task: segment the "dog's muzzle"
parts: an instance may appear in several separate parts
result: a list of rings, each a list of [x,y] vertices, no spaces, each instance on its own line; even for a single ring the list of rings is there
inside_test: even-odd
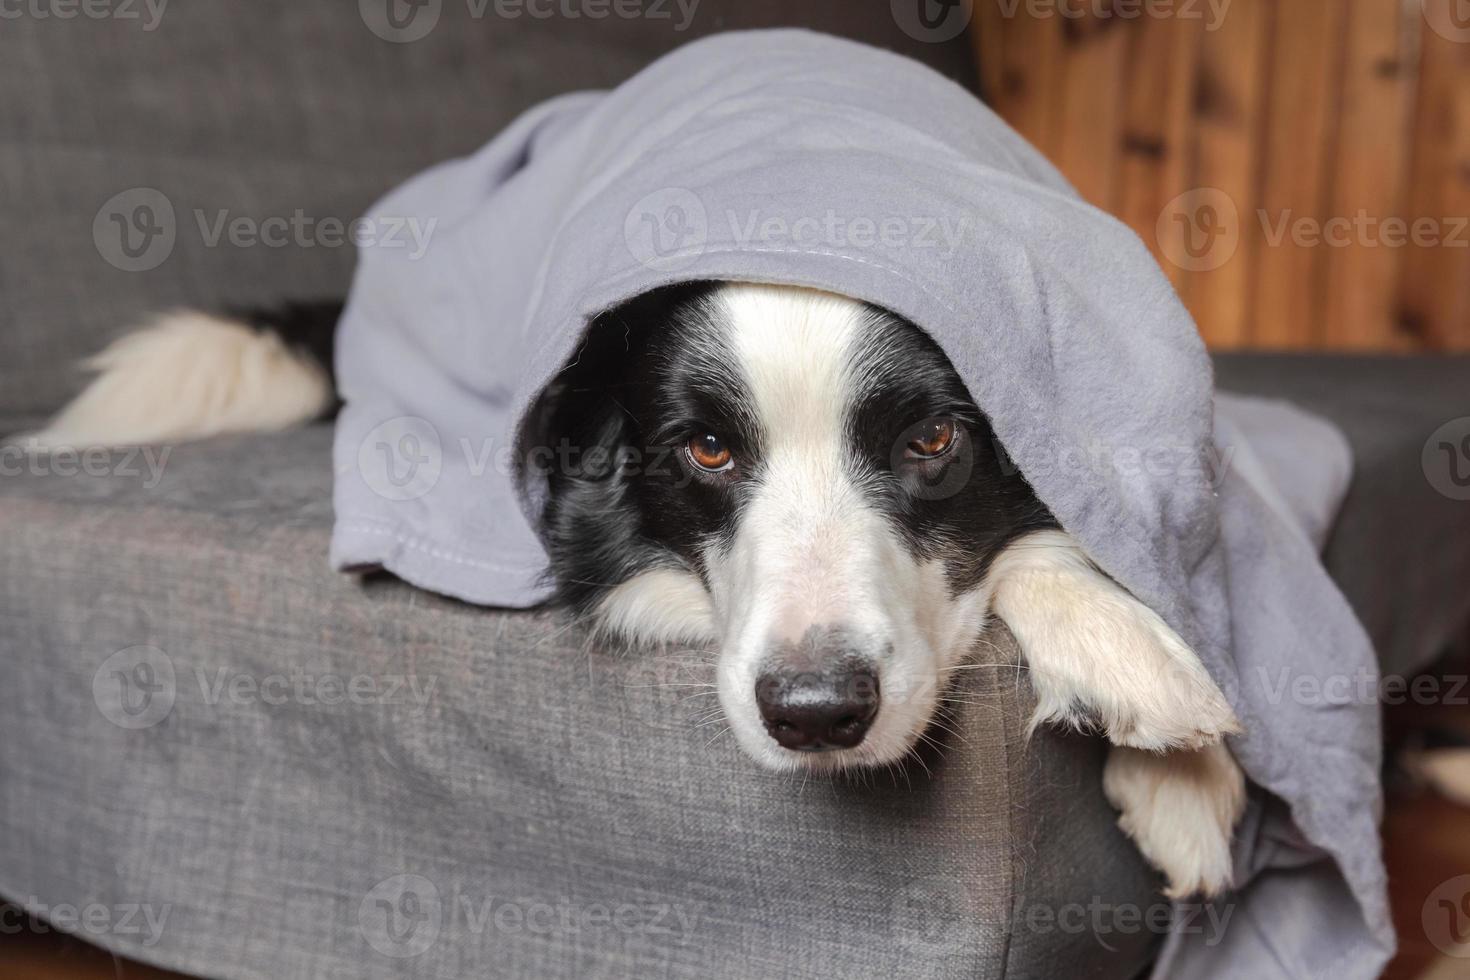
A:
[[[866,659],[843,650],[833,651],[834,642],[841,643],[842,633],[823,631],[767,658],[755,682],[755,697],[766,730],[780,746],[793,751],[818,752],[852,748],[862,743],[881,705],[877,671]]]

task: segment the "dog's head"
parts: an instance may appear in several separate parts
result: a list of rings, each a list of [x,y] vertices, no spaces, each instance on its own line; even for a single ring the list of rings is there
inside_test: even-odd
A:
[[[972,647],[989,614],[988,568],[1007,543],[1026,533],[1057,524],[1004,457],[987,423],[941,349],[919,328],[888,312],[827,293],[769,285],[695,284],[652,293],[601,317],[547,399],[551,418],[527,460],[548,474],[550,493],[543,527],[562,597],[623,635],[646,641],[713,641],[719,646],[718,695],[736,738],[750,754],[774,766],[842,767],[892,762],[909,752],[936,712],[944,677]]]

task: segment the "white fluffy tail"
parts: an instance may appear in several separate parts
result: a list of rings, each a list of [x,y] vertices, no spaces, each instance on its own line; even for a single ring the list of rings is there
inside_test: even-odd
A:
[[[41,449],[100,446],[109,447],[190,441],[224,433],[275,431],[308,421],[324,413],[333,404],[333,385],[327,369],[268,329],[255,329],[245,323],[194,311],[180,311],[163,315],[145,328],[124,336],[84,363],[99,375],[41,431],[19,438],[20,444]]]

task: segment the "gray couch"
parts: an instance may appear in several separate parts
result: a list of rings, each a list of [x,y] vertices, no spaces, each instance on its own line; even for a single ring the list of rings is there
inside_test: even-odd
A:
[[[710,668],[696,651],[635,654],[599,648],[554,613],[500,613],[433,597],[386,578],[348,579],[327,569],[331,430],[322,425],[284,434],[46,462],[0,456],[0,895],[121,954],[206,976],[247,977],[1134,977],[1147,968],[1167,913],[1156,879],[1118,831],[1099,786],[1104,745],[1088,737],[1022,734],[1031,698],[1011,640],[999,629],[958,692],[947,748],[906,769],[846,781],[798,780],[754,770],[723,734],[707,693]],[[179,303],[207,307],[342,294],[353,255],[321,238],[323,218],[351,219],[376,195],[428,163],[475,148],[522,107],[562,90],[610,84],[689,36],[733,26],[804,22],[918,54],[963,81],[974,77],[965,40],[925,44],[896,28],[885,4],[701,3],[687,31],[671,21],[513,17],[445,1],[428,36],[405,44],[381,39],[352,5],[326,0],[199,0],[167,8],[152,30],[143,4],[101,19],[21,16],[0,35],[0,429],[17,431],[61,403],[81,381],[71,364],[142,313]],[[1430,626],[1408,630],[1409,610],[1359,565],[1362,555],[1470,538],[1465,509],[1426,489],[1416,458],[1426,434],[1456,410],[1466,363],[1419,360],[1363,371],[1355,361],[1241,360],[1221,364],[1233,386],[1297,397],[1345,424],[1365,470],[1331,551],[1378,640],[1420,663],[1467,610],[1437,599]],[[298,210],[317,227],[281,247],[210,241],[218,219],[292,217]],[[1388,419],[1359,411],[1366,389],[1397,405],[1408,382],[1418,401]],[[1438,549],[1439,573],[1467,573],[1464,549]],[[1316,382],[1334,372],[1355,379],[1351,398]]]

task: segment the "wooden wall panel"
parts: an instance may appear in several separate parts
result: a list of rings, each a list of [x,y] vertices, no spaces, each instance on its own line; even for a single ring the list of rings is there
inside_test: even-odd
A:
[[[1249,222],[1259,180],[1259,166],[1266,114],[1266,66],[1269,62],[1273,6],[1269,0],[1234,0],[1228,15],[1215,31],[1202,32],[1197,73],[1193,83],[1194,116],[1191,121],[1194,165],[1193,179],[1186,178],[1182,185],[1216,189],[1237,206],[1237,223]],[[1180,292],[1193,315],[1218,347],[1239,347],[1248,344],[1254,297],[1252,277],[1259,236],[1242,228],[1235,255],[1216,269],[1186,276]]]
[[[1159,217],[1179,188],[1188,185],[1195,167],[1194,142],[1190,137],[1200,36],[1188,23],[1177,19],[1151,18],[1129,30],[1128,65],[1122,97],[1125,107],[1119,139],[1121,151],[1116,182],[1107,200],[1114,213],[1136,230],[1156,255],[1178,244],[1167,239],[1182,234],[1179,225],[1164,221],[1161,233]],[[1170,261],[1162,266],[1179,289],[1187,271]]]
[[[1470,349],[1470,229],[1456,242],[1407,247],[1384,241],[1387,220],[1402,228],[1428,216],[1443,239],[1470,210],[1470,23],[1453,19],[1465,0],[1295,0],[1233,0],[1218,24],[1207,16],[1120,15],[1122,4],[1026,5],[977,0],[974,30],[984,90],[998,111],[1050,157],[1088,199],[1128,222],[1153,249],[1212,346],[1219,348]],[[1231,217],[1231,246],[1202,264],[1184,247],[1205,202],[1211,218]],[[1201,11],[1203,4],[1152,8]],[[1302,221],[1307,238],[1293,235],[1293,223]]]
[[[1396,229],[1390,222],[1404,222],[1407,170],[1411,153],[1417,53],[1423,21],[1416,7],[1377,0],[1351,0],[1348,16],[1340,128],[1331,213],[1339,219],[1354,222],[1350,244],[1326,249],[1327,271],[1319,344],[1354,349],[1406,346],[1408,338],[1396,327],[1398,323],[1398,284],[1404,247],[1394,244]]]
[[[1037,145],[1053,146],[1055,128],[1052,117],[1059,116],[1063,98],[1060,91],[1063,68],[1061,28],[1057,18],[1036,18],[1002,15],[1003,4],[982,1],[976,5],[975,37],[989,40],[980,41],[978,58],[982,66],[982,89],[991,94],[989,101],[1017,129],[1032,136]]]
[[[1118,133],[1123,106],[1115,91],[1118,77],[1123,74],[1129,39],[1124,23],[1114,18],[1101,19],[1091,14],[1074,19],[1050,18],[1062,28],[1060,108],[1051,137],[1054,163],[1070,177],[1080,194],[1090,200],[1106,199],[1112,193],[1121,149]]]
[[[1338,104],[1345,4],[1338,0],[1287,0],[1276,5],[1272,56],[1266,85],[1270,106],[1263,152],[1263,176],[1258,198],[1248,214],[1241,215],[1249,234],[1258,236],[1254,271],[1253,342],[1264,347],[1310,347],[1319,336],[1318,325],[1323,313],[1326,249],[1292,233],[1288,228],[1303,218],[1319,228],[1330,216],[1331,168],[1337,163],[1333,149]]]
[[[1422,34],[1418,106],[1415,121],[1414,157],[1409,182],[1409,211],[1411,216],[1432,222],[1447,241],[1439,246],[1411,245],[1403,252],[1400,315],[1402,329],[1422,345],[1432,348],[1470,348],[1470,230],[1460,227],[1470,213],[1470,23],[1466,23],[1464,35],[1446,36],[1430,28]],[[1437,6],[1441,25],[1452,25],[1459,0],[1425,0]]]

